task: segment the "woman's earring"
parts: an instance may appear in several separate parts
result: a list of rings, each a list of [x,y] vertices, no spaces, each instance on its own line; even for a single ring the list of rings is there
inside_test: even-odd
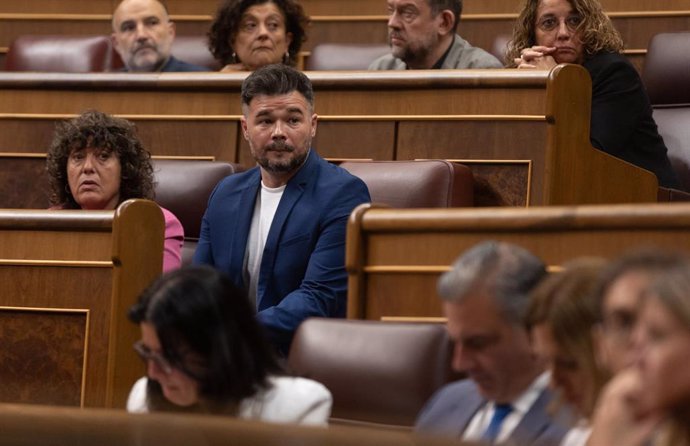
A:
[[[286,51],[284,55],[283,62],[284,64],[289,65],[290,60],[290,56],[289,51]]]
[[[231,56],[232,58],[231,64],[232,63],[237,63],[237,59],[236,52],[233,52]]]

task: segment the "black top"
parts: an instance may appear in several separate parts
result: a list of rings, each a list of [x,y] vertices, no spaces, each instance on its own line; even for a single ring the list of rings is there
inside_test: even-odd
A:
[[[667,156],[667,149],[654,121],[650,102],[639,74],[626,57],[616,53],[600,53],[585,61],[583,65],[592,78],[591,142],[594,147],[650,171],[655,173],[661,186],[679,188],[679,183]]]

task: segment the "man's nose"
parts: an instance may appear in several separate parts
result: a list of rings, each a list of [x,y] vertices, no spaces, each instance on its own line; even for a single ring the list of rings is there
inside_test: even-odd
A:
[[[143,24],[145,23],[138,23],[136,29],[136,39],[139,41],[143,40],[147,40],[150,38],[150,34],[148,28]]]
[[[388,21],[388,26],[389,28],[398,29],[400,28],[400,18],[396,11],[394,11],[390,13]]]
[[[463,347],[461,343],[456,343],[453,350],[452,365],[453,370],[459,372],[463,372],[468,370],[472,368],[474,364],[474,361],[471,354],[467,349]]]
[[[271,135],[273,139],[284,139],[286,138],[285,133],[285,129],[284,126],[286,125],[279,120],[277,120],[274,125],[272,135]]]

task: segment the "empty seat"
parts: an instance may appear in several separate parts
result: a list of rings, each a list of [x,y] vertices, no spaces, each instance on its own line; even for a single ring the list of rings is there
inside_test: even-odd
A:
[[[74,73],[107,71],[111,64],[112,53],[110,36],[100,35],[25,35],[17,38],[13,41],[8,50],[5,66],[5,70],[10,71],[70,72]]]
[[[473,177],[469,168],[461,164],[453,163],[443,160],[422,160],[418,161],[347,161],[339,165],[361,179],[367,184],[373,202],[401,208],[446,207],[454,207],[473,206]]]
[[[288,362],[291,371],[323,383],[333,394],[332,422],[344,424],[364,424],[373,423],[390,427],[411,427],[418,413],[433,393],[451,379],[450,366],[451,345],[445,327],[439,324],[390,323],[386,322],[312,318],[302,323],[297,331],[291,347]]]
[[[690,31],[680,33],[663,33],[655,35],[650,42],[645,61],[642,77],[654,110],[653,115],[662,136],[668,149],[668,156],[679,179],[683,190],[690,192]]]
[[[307,61],[306,70],[366,70],[373,61],[379,57],[390,52],[390,46],[387,44],[318,44],[313,49]]]
[[[156,184],[155,190],[156,194],[155,201],[163,207],[175,214],[182,224],[185,234],[185,240],[182,251],[182,265],[190,264],[199,239],[201,222],[210,194],[220,180],[229,175],[243,170],[241,166],[224,162],[188,160],[163,160],[157,159],[153,161]]]

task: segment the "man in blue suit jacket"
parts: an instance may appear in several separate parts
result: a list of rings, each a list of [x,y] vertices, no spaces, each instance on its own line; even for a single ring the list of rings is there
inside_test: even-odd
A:
[[[462,255],[455,263],[452,270],[440,278],[437,291],[443,299],[449,334],[454,341],[453,369],[467,374],[468,379],[450,384],[438,391],[421,412],[416,423],[416,429],[423,432],[458,437],[468,440],[482,440],[491,444],[558,446],[572,422],[567,409],[552,413],[547,409],[553,396],[548,388],[549,375],[544,372],[543,363],[533,354],[527,330],[523,322],[529,300],[528,293],[546,274],[544,264],[532,254],[515,245],[490,241],[479,244]]]
[[[268,335],[281,352],[286,353],[295,330],[304,319],[314,316],[327,317],[344,317],[346,308],[347,278],[344,266],[346,225],[350,213],[358,205],[371,200],[365,183],[344,170],[325,161],[310,147],[316,131],[317,115],[313,113],[313,91],[309,79],[298,71],[284,65],[271,65],[253,72],[244,82],[242,88],[243,116],[241,120],[243,133],[259,166],[246,172],[230,176],[220,182],[211,196],[202,223],[200,240],[193,263],[210,264],[227,273],[235,283],[247,287],[250,299],[256,299],[258,319],[268,330]]]

